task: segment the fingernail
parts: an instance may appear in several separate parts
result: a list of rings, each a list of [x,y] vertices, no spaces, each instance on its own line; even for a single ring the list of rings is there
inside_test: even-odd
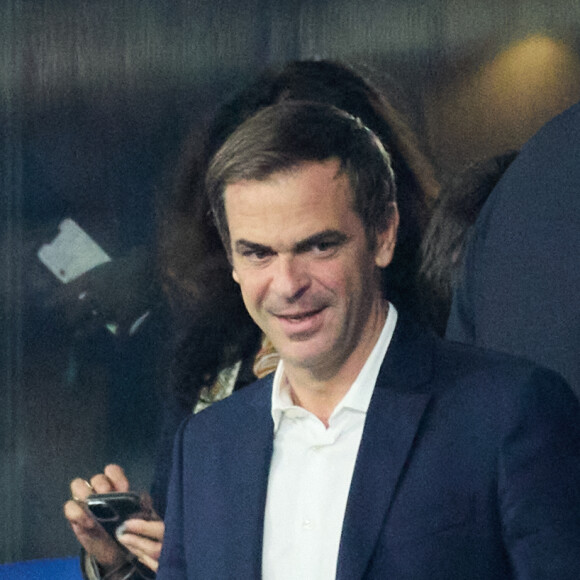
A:
[[[119,539],[120,539],[122,535],[126,532],[126,529],[127,527],[125,523],[123,523],[115,530],[115,534],[118,540]]]

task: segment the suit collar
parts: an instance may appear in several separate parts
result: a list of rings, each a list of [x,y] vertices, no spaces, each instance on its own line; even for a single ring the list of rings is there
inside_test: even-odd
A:
[[[362,577],[372,555],[405,463],[410,453],[417,430],[431,395],[424,388],[429,381],[432,373],[433,339],[411,321],[402,317],[399,322],[380,372],[367,417],[351,485],[343,527],[338,563],[337,578],[348,580]]]

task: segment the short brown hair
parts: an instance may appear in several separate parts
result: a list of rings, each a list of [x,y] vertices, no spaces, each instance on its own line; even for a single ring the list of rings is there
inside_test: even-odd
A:
[[[265,108],[243,123],[227,140],[212,159],[207,174],[206,183],[209,200],[217,227],[227,252],[231,251],[225,204],[224,192],[228,185],[245,180],[265,180],[275,173],[290,170],[305,162],[314,161],[324,161],[333,158],[339,159],[341,170],[348,175],[354,195],[354,208],[363,222],[369,241],[374,243],[375,235],[388,227],[396,199],[396,187],[390,157],[377,137],[360,120],[341,110],[328,105],[310,102],[284,102]]]

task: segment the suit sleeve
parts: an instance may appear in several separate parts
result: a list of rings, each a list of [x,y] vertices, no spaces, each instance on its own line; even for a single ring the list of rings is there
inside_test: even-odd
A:
[[[158,446],[154,475],[150,491],[153,501],[154,508],[160,517],[164,518],[166,509],[166,502],[169,480],[172,464],[172,455],[173,446],[178,429],[185,419],[192,415],[192,409],[179,402],[176,397],[170,396],[165,405],[164,412],[162,433],[159,441]]]
[[[167,499],[167,509],[165,517],[165,532],[157,580],[178,580],[187,578],[186,563],[183,538],[184,513],[183,496],[183,443],[184,431],[188,421],[185,421],[177,433],[173,450],[172,468]]]
[[[580,412],[578,403],[565,382],[552,372],[538,369],[524,389],[516,409],[509,412],[514,420],[501,449],[498,481],[499,501],[504,540],[517,579],[546,579],[572,580],[580,578]]]
[[[546,125],[522,147],[521,152],[504,174],[486,201],[476,221],[472,243],[466,251],[466,260],[454,293],[446,334],[448,338],[525,357],[562,374],[580,399],[580,309],[577,302],[580,289],[580,270],[578,263],[580,248],[580,102]]]

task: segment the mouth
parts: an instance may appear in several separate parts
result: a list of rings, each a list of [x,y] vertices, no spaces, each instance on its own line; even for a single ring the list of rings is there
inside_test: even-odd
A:
[[[323,308],[319,308],[315,310],[313,310],[294,313],[280,313],[276,314],[276,317],[292,322],[295,321],[297,322],[305,320],[314,316],[322,312]]]
[[[322,314],[325,309],[324,307],[312,310],[288,313],[280,313],[274,314],[287,334],[296,336],[301,335],[310,334],[316,331],[321,323]]]

